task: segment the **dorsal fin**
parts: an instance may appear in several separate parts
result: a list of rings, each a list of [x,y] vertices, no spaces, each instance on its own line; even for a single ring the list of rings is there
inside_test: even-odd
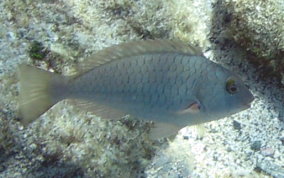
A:
[[[78,72],[81,74],[86,72],[94,68],[112,61],[122,59],[131,56],[135,56],[143,54],[151,53],[172,52],[181,53],[189,55],[202,55],[202,51],[198,48],[191,45],[187,45],[187,44],[181,41],[177,40],[164,40],[160,39],[158,40],[151,40],[133,41],[120,44],[110,47],[106,48],[91,56],[84,60],[79,66]]]

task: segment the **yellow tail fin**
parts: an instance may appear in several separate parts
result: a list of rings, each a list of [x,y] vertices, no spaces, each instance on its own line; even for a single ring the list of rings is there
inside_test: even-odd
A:
[[[20,121],[25,125],[26,125],[37,119],[40,115],[46,111],[56,103],[60,100],[54,92],[55,87],[60,86],[60,85],[55,85],[61,83],[61,85],[64,84],[64,77],[59,75],[30,66],[24,65],[20,65],[18,72],[18,77],[20,81],[20,103],[19,108],[22,120]]]

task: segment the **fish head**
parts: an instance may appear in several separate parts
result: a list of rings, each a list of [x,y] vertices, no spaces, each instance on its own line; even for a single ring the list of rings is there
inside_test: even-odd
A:
[[[252,94],[242,80],[236,75],[232,72],[220,66],[216,65],[215,74],[208,74],[208,76],[204,77],[200,84],[199,88],[197,92],[197,98],[200,105],[200,114],[205,115],[204,119],[209,121],[219,119],[236,113],[249,108],[251,103],[254,99]]]

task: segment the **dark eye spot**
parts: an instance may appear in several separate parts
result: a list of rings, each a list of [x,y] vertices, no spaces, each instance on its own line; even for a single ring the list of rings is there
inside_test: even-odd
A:
[[[226,91],[231,94],[234,94],[238,92],[238,88],[234,79],[228,79],[226,82]]]

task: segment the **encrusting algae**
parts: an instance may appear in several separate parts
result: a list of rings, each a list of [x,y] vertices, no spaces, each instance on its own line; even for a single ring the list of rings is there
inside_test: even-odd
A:
[[[161,40],[146,40],[126,43],[104,49],[88,59],[80,66],[79,74],[71,77],[63,76],[38,69],[30,66],[22,65],[19,68],[20,90],[20,111],[22,118],[22,123],[26,125],[34,120],[51,107],[58,102],[65,99],[73,99],[76,105],[92,111],[103,118],[118,119],[124,114],[130,114],[143,119],[155,121],[155,128],[153,128],[151,134],[152,138],[164,137],[176,134],[178,130],[186,126],[207,122],[225,117],[248,108],[254,97],[238,76],[219,65],[205,58],[197,48],[187,45],[179,41]]]

